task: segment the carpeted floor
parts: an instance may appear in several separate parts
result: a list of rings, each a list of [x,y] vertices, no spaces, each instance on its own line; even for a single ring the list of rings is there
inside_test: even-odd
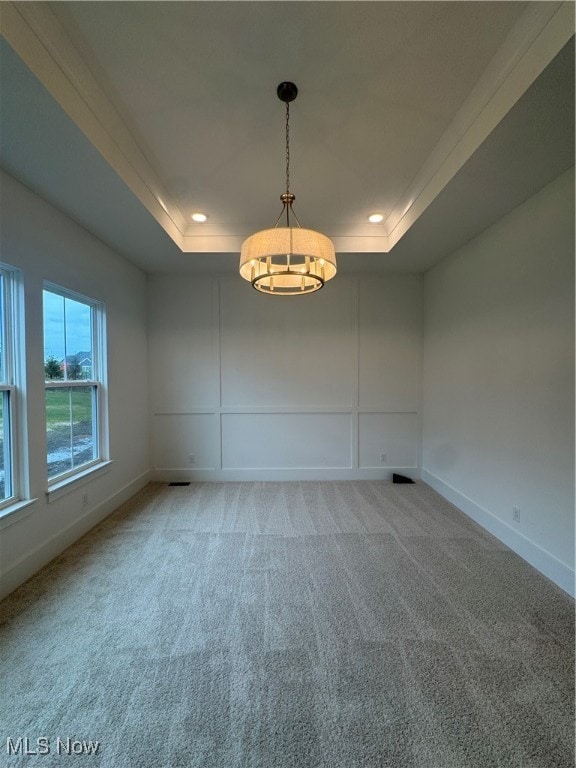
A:
[[[182,488],[153,483],[3,602],[0,764],[8,766],[100,766],[108,768],[411,768],[562,768],[574,765],[574,607],[571,599],[422,483],[399,487],[386,482],[198,484]],[[82,741],[100,742],[96,755]],[[26,749],[48,754],[8,754]]]

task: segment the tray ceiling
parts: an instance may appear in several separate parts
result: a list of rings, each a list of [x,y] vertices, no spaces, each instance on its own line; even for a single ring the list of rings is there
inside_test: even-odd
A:
[[[574,59],[570,42],[574,28],[573,4],[542,2],[64,2],[56,3],[2,3],[2,166],[147,271],[172,269],[225,270],[235,263],[242,240],[254,231],[273,225],[280,210],[279,194],[284,191],[284,108],[274,94],[278,81],[296,81],[300,92],[291,109],[291,179],[300,221],[333,237],[342,262],[351,268],[423,270],[573,164]],[[190,215],[198,209],[209,214],[206,224],[193,223]],[[368,214],[382,212],[382,224],[368,224]]]

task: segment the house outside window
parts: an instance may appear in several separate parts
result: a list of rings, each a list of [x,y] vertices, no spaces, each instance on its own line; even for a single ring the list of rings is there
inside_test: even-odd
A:
[[[104,307],[102,303],[47,283],[43,296],[44,322],[44,350],[47,462],[48,485],[71,479],[107,460],[105,395]]]

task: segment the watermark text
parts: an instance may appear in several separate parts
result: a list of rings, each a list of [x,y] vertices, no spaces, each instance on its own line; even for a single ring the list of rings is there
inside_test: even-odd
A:
[[[64,755],[98,755],[101,746],[101,742],[94,740],[81,740],[68,737],[61,737],[51,738],[42,736],[34,739],[20,736],[21,737],[7,737],[6,742],[6,751],[8,755],[47,755],[51,754]]]

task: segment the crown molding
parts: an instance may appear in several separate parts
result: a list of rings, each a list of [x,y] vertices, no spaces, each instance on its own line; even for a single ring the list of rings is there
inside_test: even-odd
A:
[[[177,245],[182,248],[182,238],[187,225],[184,217],[170,198],[156,173],[121,116],[96,80],[75,46],[67,35],[46,3],[38,2],[1,2],[0,33],[62,108]]]
[[[246,235],[183,235],[181,248],[184,253],[240,253],[242,242],[246,239]],[[334,236],[328,234],[333,243],[337,253],[388,253],[390,249],[388,235],[376,236]]]
[[[553,2],[549,3],[530,3],[497,52],[403,197],[396,205],[384,223],[389,236],[389,248],[392,249],[468,160],[574,34],[574,2]]]
[[[121,116],[96,80],[72,41],[67,35],[46,3],[38,2],[1,2],[0,32],[37,78],[180,249],[184,253],[218,252],[223,253],[238,252],[244,237],[239,235],[199,234],[187,220],[163,187],[159,177]],[[446,186],[561,49],[574,33],[574,3],[570,2],[530,3],[485,71],[410,186],[391,212],[378,235],[364,236],[347,235],[333,237],[337,252],[348,253],[389,252]]]

